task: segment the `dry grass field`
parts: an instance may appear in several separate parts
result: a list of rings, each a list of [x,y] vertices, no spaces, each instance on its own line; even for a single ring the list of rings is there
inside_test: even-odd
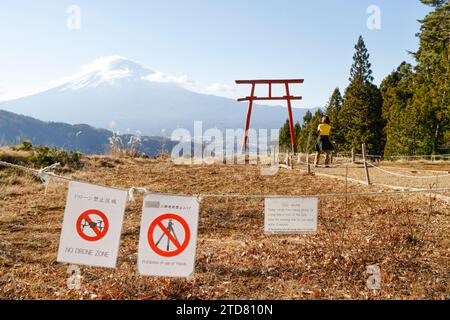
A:
[[[12,169],[0,167],[0,299],[446,299],[450,298],[450,244],[449,230],[450,204],[427,194],[414,194],[338,197],[320,199],[318,233],[314,235],[265,235],[263,231],[264,209],[262,199],[248,199],[204,198],[201,204],[195,276],[189,279],[155,278],[138,275],[136,263],[142,195],[136,195],[136,203],[127,204],[119,254],[116,270],[81,266],[81,290],[68,290],[67,285],[67,265],[55,262],[66,199],[67,184],[63,182],[52,182],[45,196],[42,184],[32,175]],[[84,167],[76,171],[62,171],[58,173],[83,181],[118,187],[142,186],[153,192],[192,194],[208,193],[296,195],[338,193],[346,191],[345,182],[330,178],[307,175],[303,169],[281,170],[276,176],[263,176],[256,165],[204,165],[178,166],[166,159],[141,159],[98,157],[83,158]],[[381,269],[381,290],[374,291],[366,289],[366,266],[378,263]],[[347,192],[392,191],[379,186],[366,186],[349,182]]]

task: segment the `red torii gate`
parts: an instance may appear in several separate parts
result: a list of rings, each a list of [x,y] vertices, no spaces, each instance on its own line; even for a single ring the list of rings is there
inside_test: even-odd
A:
[[[247,149],[248,133],[252,109],[253,105],[253,101],[258,101],[265,100],[263,101],[274,100],[287,100],[288,113],[290,128],[290,132],[292,148],[292,152],[295,152],[296,148],[296,139],[294,129],[294,124],[292,116],[291,100],[300,100],[303,98],[300,96],[294,96],[290,95],[289,84],[302,84],[304,81],[304,79],[279,79],[277,80],[235,80],[236,84],[251,84],[251,95],[244,98],[240,98],[236,101],[240,102],[245,101],[249,101],[249,105],[246,120],[243,145],[243,152],[245,153]],[[285,84],[286,95],[281,97],[272,97],[272,84]],[[258,97],[254,95],[255,91],[256,84],[267,84],[269,92],[267,97]]]

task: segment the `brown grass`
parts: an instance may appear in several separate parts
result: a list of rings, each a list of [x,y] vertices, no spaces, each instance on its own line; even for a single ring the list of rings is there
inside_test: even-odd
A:
[[[0,167],[0,299],[261,299],[440,299],[449,297],[449,205],[426,195],[413,195],[368,197],[328,198],[320,201],[319,226],[317,235],[264,235],[263,230],[263,199],[204,199],[201,205],[195,277],[191,279],[152,278],[138,275],[136,265],[142,195],[138,195],[136,203],[127,206],[117,267],[113,270],[81,266],[82,286],[80,291],[67,289],[67,265],[55,262],[65,203],[67,186],[63,183],[51,183],[46,196],[38,180],[26,174]],[[277,176],[260,176],[258,166],[246,165],[176,166],[168,160],[132,159],[113,159],[106,157],[93,157],[86,160],[84,168],[71,174],[76,178],[85,181],[119,187],[143,186],[152,191],[189,194],[208,193],[257,194],[319,194],[345,192],[345,182],[307,175],[301,170],[281,170]],[[366,289],[366,267],[370,264],[379,264],[382,274],[382,290],[375,292]],[[348,192],[381,191],[381,188],[349,184]]]
[[[27,160],[31,154],[31,152],[25,151],[21,151],[13,150],[12,148],[8,147],[0,147],[0,161],[3,161],[13,163],[27,162]]]

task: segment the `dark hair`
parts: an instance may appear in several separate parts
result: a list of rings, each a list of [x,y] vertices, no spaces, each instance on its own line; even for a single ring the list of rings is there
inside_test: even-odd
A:
[[[329,116],[325,116],[322,118],[322,122],[328,124],[330,124],[330,120]]]

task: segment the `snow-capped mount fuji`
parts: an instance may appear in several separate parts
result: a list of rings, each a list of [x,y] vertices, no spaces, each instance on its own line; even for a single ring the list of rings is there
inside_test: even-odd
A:
[[[149,69],[144,67],[137,63],[128,59],[118,56],[110,56],[95,60],[92,64],[84,67],[81,73],[77,74],[64,84],[60,86],[60,90],[78,90],[84,88],[94,88],[103,85],[119,86],[120,83],[129,82],[138,82],[143,80],[147,76],[155,74],[155,72]]]
[[[168,136],[175,128],[185,128],[193,132],[194,121],[203,121],[203,129],[214,128],[224,129],[242,128],[248,105],[227,98],[197,93],[184,88],[181,84],[187,82],[185,77],[173,77],[151,70],[132,60],[117,56],[99,58],[91,64],[84,67],[80,73],[67,79],[49,90],[14,100],[0,103],[0,108],[46,121],[64,122],[74,124],[82,123],[101,128],[108,128],[111,122],[116,123],[116,128],[122,132],[128,128],[132,133],[138,130],[146,135],[161,135],[163,130]],[[252,113],[251,127],[272,129],[281,127],[287,117],[286,109],[266,106],[255,106]],[[302,119],[305,109],[294,109],[293,114],[296,121]]]

